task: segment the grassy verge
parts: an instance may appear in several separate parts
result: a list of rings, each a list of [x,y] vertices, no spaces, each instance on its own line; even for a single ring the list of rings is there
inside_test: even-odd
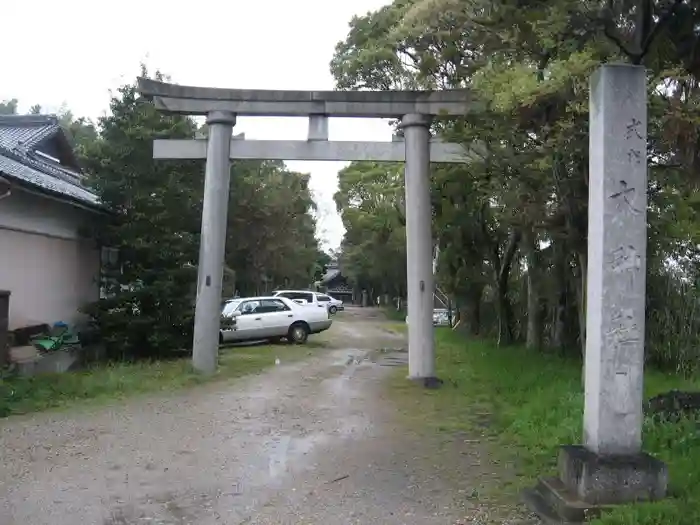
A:
[[[382,308],[388,320],[405,323],[406,311],[402,309],[397,311],[395,307],[388,306]]]
[[[382,328],[390,332],[397,334],[403,334],[407,333],[407,325],[402,322],[396,322],[392,321],[382,324]]]
[[[32,377],[18,377],[0,378],[0,417],[71,406],[81,402],[100,402],[126,398],[142,394],[172,390],[218,380],[226,380],[257,373],[274,364],[278,356],[283,364],[304,358],[323,345],[315,341],[310,341],[305,346],[273,345],[223,348],[220,353],[219,368],[215,375],[206,377],[193,371],[189,357],[170,360],[96,365],[86,370],[61,374],[48,374]]]
[[[514,477],[494,487],[505,499],[516,500],[519,489],[533,484],[538,476],[556,473],[556,457],[559,445],[580,443],[582,432],[583,397],[580,364],[575,361],[528,351],[522,347],[498,348],[488,342],[467,340],[460,334],[447,330],[437,330],[437,375],[446,381],[442,389],[434,391],[423,390],[398,377],[391,387],[406,415],[447,433],[465,432],[473,434],[487,432],[493,439],[488,446],[495,463],[515,465]],[[662,423],[646,420],[644,430],[645,450],[668,463],[670,474],[670,497],[665,501],[618,508],[593,523],[600,525],[696,525],[700,522],[700,436],[696,422]],[[650,371],[646,375],[646,397],[674,389],[700,390],[699,382]]]

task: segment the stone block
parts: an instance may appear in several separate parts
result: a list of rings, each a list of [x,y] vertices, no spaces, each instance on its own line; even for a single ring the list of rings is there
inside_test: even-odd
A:
[[[558,460],[559,476],[562,482],[578,499],[593,505],[621,504],[642,501],[658,500],[666,496],[668,481],[668,467],[661,461],[645,453],[630,455],[599,455],[582,446],[568,446],[561,447]]]
[[[63,373],[77,368],[79,363],[79,348],[66,348],[42,354],[42,358],[35,363],[35,373],[39,374],[48,373]]]
[[[36,347],[32,345],[26,345],[22,346],[11,347],[9,354],[11,363],[17,363],[21,362],[32,361],[38,358],[40,354]]]
[[[576,500],[566,489],[558,478],[541,478],[535,488],[527,489],[523,492],[523,499],[528,508],[539,517],[544,524],[557,524],[566,523],[571,525],[584,523],[587,516],[588,506],[582,502]]]
[[[559,460],[559,477],[541,478],[535,487],[524,491],[522,495],[527,507],[533,512],[546,524],[582,524],[618,504],[622,504],[661,499],[667,494],[668,474],[666,464],[644,453],[630,456],[601,456],[581,446],[565,446],[560,449]]]
[[[25,346],[23,347],[16,347],[11,349],[11,357],[14,364],[16,365],[18,373],[23,376],[31,376],[48,373],[63,373],[74,369],[78,367],[80,363],[80,348],[66,348],[54,351],[43,353],[38,352],[36,348],[32,346]]]

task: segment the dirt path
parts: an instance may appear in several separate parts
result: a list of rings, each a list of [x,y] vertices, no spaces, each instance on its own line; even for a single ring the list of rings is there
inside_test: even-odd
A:
[[[377,363],[368,358],[379,348],[402,348],[402,337],[386,329],[376,311],[351,310],[340,313],[328,337],[333,348],[304,362],[285,365],[281,347],[282,365],[230,385],[214,384],[166,396],[133,401],[106,408],[14,418],[0,422],[0,524],[5,525],[87,525],[338,524],[456,524],[465,513],[464,502],[471,486],[457,490],[440,475],[442,468],[455,468],[450,457],[436,462],[435,445],[398,427],[390,404],[381,402],[381,380],[392,368],[387,365],[406,354],[381,354]]]

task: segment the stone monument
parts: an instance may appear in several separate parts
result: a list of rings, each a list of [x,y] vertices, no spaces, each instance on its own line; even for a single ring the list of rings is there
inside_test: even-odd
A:
[[[577,523],[611,505],[661,499],[667,494],[668,473],[665,464],[642,451],[645,300],[647,177],[647,108],[646,73],[644,67],[628,65],[603,65],[590,79],[588,267],[587,282],[584,433],[582,445],[564,445],[559,452],[558,477],[541,479],[536,489],[526,491],[524,497],[529,506],[549,523]]]

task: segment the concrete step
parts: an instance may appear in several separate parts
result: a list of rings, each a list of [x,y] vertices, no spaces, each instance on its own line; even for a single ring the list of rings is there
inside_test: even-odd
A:
[[[536,487],[531,489],[526,489],[521,496],[528,508],[537,515],[546,525],[582,525],[588,518],[599,513],[600,509],[578,500],[565,486],[558,477],[540,478]]]

